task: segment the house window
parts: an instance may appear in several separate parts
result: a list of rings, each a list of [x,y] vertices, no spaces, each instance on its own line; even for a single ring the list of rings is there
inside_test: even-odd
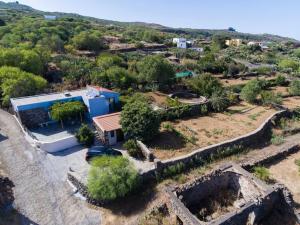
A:
[[[110,136],[113,138],[115,136],[115,132],[114,131],[110,131]]]

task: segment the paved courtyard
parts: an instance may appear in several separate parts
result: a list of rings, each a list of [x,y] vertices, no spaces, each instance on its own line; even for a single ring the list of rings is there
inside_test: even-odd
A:
[[[95,224],[99,225],[101,223],[100,212],[91,208],[83,201],[75,197],[72,189],[66,181],[67,172],[70,167],[74,170],[85,168],[87,165],[84,158],[85,150],[79,147],[52,155],[39,150],[34,149],[25,139],[23,134],[19,126],[13,117],[7,112],[0,110],[0,159],[6,170],[10,179],[12,180],[15,186],[14,191],[15,199],[14,206],[22,215],[22,224],[59,225],[91,225]]]

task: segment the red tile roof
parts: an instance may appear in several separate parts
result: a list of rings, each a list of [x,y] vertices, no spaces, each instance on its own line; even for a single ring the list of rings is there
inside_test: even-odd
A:
[[[94,117],[93,120],[96,125],[97,126],[103,131],[109,132],[110,131],[121,129],[120,121],[120,117],[121,113],[119,111],[118,113],[114,113],[105,115],[104,116]]]
[[[102,91],[106,92],[117,93],[117,92],[111,90],[103,87],[98,86],[94,86],[90,85],[89,87],[96,89],[98,91]]]

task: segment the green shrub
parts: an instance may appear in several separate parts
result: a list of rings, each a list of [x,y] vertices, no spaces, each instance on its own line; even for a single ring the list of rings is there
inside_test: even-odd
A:
[[[261,94],[261,100],[263,105],[281,104],[282,104],[282,97],[281,95],[277,93],[275,94],[274,92],[270,91],[263,91]]]
[[[215,112],[221,112],[228,108],[228,107],[230,103],[228,99],[227,98],[226,94],[223,92],[218,91],[213,93],[210,99],[210,102],[212,107]]]
[[[138,173],[128,159],[121,157],[102,156],[95,158],[92,162],[92,166],[89,172],[88,177],[88,182],[87,186],[89,195],[93,198],[99,200],[112,200],[123,197],[130,193],[138,187],[140,183]]]
[[[271,143],[274,145],[280,145],[284,143],[285,142],[285,138],[283,136],[279,135],[273,135],[271,139]]]
[[[298,70],[300,65],[299,62],[291,59],[284,59],[280,61],[278,66],[279,66],[280,69],[284,71],[289,71],[289,70],[293,71],[297,71]]]
[[[158,133],[160,125],[160,118],[156,111],[153,110],[147,102],[139,97],[128,101],[128,102],[123,108],[121,115],[121,122],[122,129],[125,135],[129,138],[144,141],[150,140]]]
[[[136,158],[140,156],[141,155],[141,151],[137,144],[135,140],[131,139],[127,141],[126,141],[123,146],[124,146],[124,147],[127,151],[130,156]]]
[[[285,76],[284,76],[280,74],[280,75],[277,76],[275,80],[275,82],[277,86],[285,86],[287,84],[287,80],[286,80]]]
[[[163,124],[163,128],[170,132],[174,131],[175,128],[174,127],[170,122],[167,122]]]
[[[167,97],[166,100],[166,105],[169,107],[179,107],[183,105],[184,104],[180,103],[177,97],[173,99],[174,98]]]
[[[256,79],[248,82],[243,88],[241,92],[241,98],[246,101],[250,103],[254,103],[256,100],[258,96],[262,90],[261,83],[258,79]]]
[[[294,96],[300,96],[300,80],[293,80],[290,85],[289,89],[289,93]]]
[[[240,93],[245,85],[246,84],[239,84],[235,85],[230,86],[229,90],[230,89],[233,93]]]
[[[83,124],[79,129],[76,134],[76,139],[77,137],[78,142],[86,146],[90,147],[94,143],[95,135],[92,129],[87,126],[89,125]]]
[[[223,89],[223,87],[220,81],[216,78],[209,74],[202,74],[192,78],[187,81],[187,84],[193,91],[202,96],[208,97],[212,96],[213,93],[217,91],[222,91]]]
[[[270,67],[257,67],[259,68],[253,69],[253,71],[258,73],[259,74],[270,74],[271,73],[273,69]]]
[[[272,179],[270,177],[271,175],[268,169],[264,167],[258,166],[256,167],[254,167],[254,175],[260,179],[266,182],[268,182]]]

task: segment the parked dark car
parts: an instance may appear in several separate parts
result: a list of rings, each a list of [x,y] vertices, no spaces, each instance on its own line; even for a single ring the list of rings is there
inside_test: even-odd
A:
[[[86,154],[86,161],[90,161],[93,157],[102,156],[122,156],[122,153],[118,151],[108,147],[102,146],[96,146],[89,148]]]

